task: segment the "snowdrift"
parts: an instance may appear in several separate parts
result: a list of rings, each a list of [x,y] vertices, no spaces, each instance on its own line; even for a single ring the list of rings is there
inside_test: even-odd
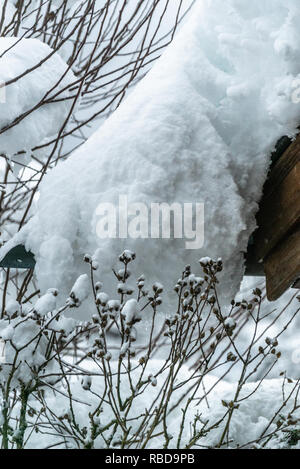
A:
[[[0,111],[0,152],[10,156],[19,151],[29,150],[41,143],[46,138],[55,135],[60,129],[70,110],[70,100],[62,100],[70,95],[67,86],[72,83],[73,74],[69,71],[67,66],[58,54],[54,54],[50,47],[36,39],[22,39],[10,37],[0,37],[0,80],[1,88]],[[51,102],[41,104],[46,99]]]
[[[148,281],[160,280],[166,286],[172,285],[186,264],[193,264],[204,255],[223,258],[225,268],[223,276],[221,296],[226,301],[237,292],[244,271],[243,260],[249,237],[255,227],[255,215],[268,169],[271,152],[281,135],[295,136],[300,119],[300,108],[293,98],[299,86],[300,70],[300,8],[298,0],[254,1],[250,3],[240,0],[205,0],[196,3],[186,23],[158,62],[134,91],[94,135],[65,162],[61,163],[46,176],[41,186],[37,212],[23,230],[0,251],[1,258],[16,243],[23,242],[35,255],[37,260],[36,271],[40,287],[44,291],[50,287],[57,287],[63,293],[70,289],[73,281],[84,269],[82,257],[85,252],[92,254],[97,248],[97,257],[100,264],[99,275],[109,292],[109,277],[117,255],[127,248],[137,252],[136,274],[145,274]],[[129,203],[205,203],[205,236],[203,248],[196,250],[187,250],[183,239],[100,239],[97,233],[99,203],[111,203],[118,207],[119,195],[126,195]]]

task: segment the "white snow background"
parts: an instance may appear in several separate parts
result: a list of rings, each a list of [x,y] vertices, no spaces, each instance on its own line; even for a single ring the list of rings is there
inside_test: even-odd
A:
[[[49,296],[35,306],[43,315],[51,302],[56,306],[52,288],[57,287],[63,295],[68,294],[73,282],[84,269],[82,257],[85,252],[93,253],[96,249],[100,266],[97,273],[108,291],[112,267],[118,254],[127,246],[137,252],[136,274],[145,273],[148,282],[159,280],[166,286],[172,285],[186,263],[194,264],[202,255],[221,256],[225,263],[222,297],[227,300],[238,291],[243,272],[243,256],[249,237],[255,226],[254,217],[269,164],[270,154],[277,140],[283,135],[295,136],[300,116],[299,106],[291,101],[296,79],[300,77],[300,6],[297,0],[264,0],[249,2],[242,0],[204,0],[197,2],[186,24],[154,68],[107,122],[71,157],[48,174],[41,187],[37,211],[25,228],[0,251],[0,258],[16,243],[23,242],[36,254],[39,286]],[[185,251],[183,240],[99,240],[95,232],[97,220],[95,209],[100,202],[117,202],[119,194],[126,194],[131,202],[205,202],[206,224],[205,244],[201,252]],[[269,380],[234,414],[231,431],[234,442],[242,444],[259,435],[282,402],[279,392],[281,381]],[[41,114],[34,123],[24,119],[24,138],[45,138],[57,124],[56,115],[62,118],[67,109],[53,109],[53,115],[48,107],[46,124]],[[210,409],[204,402],[201,408],[204,417],[215,419],[222,414],[221,399],[232,398],[233,384],[221,382],[210,400]],[[24,108],[34,105],[40,97],[33,80],[29,84],[30,94],[25,94]],[[291,330],[283,346],[289,352],[297,347],[297,334]],[[0,137],[1,150],[7,145],[6,151],[17,151],[9,146],[17,142],[17,138],[5,141],[3,133]],[[207,446],[219,440],[219,429],[201,442]],[[291,374],[299,372],[287,354],[282,369],[289,365]],[[81,276],[79,284],[83,302],[86,295],[86,277]],[[80,405],[77,410],[83,423],[90,408]],[[23,105],[23,101],[11,99],[7,108],[14,115],[16,102]],[[170,426],[175,435],[180,416],[175,414]],[[17,60],[27,68],[31,58],[20,55]],[[75,394],[82,397],[81,385],[75,382]],[[256,385],[252,383],[245,387],[244,393],[251,393]],[[35,446],[42,447],[41,435],[37,435]],[[45,47],[36,42],[37,55]],[[210,377],[206,385],[214,384],[216,378]],[[12,69],[0,67],[0,75]],[[0,122],[6,124],[5,116],[1,111]],[[57,407],[64,407],[64,401],[54,402]],[[141,410],[147,400],[147,396],[142,396]],[[188,418],[192,421],[195,411],[193,407]],[[15,96],[20,97],[19,90],[12,87]],[[276,335],[278,324],[269,333]],[[240,340],[248,335],[246,327]],[[57,58],[60,67],[66,66]],[[43,92],[50,87],[46,82]]]
[[[230,429],[230,441],[228,448],[245,445],[256,440],[267,428],[266,435],[270,434],[276,430],[276,423],[270,423],[276,411],[282,407],[282,396],[280,392],[282,380],[274,379],[264,381],[258,391],[241,403],[240,408],[233,413]],[[192,423],[197,412],[201,415],[202,421],[209,421],[209,426],[221,419],[224,414],[223,400],[231,401],[235,389],[233,384],[217,380],[213,375],[204,380],[206,390],[210,393],[208,403],[203,398],[202,388],[198,393],[194,402],[190,407],[186,416],[186,425],[182,437],[182,448],[188,443],[191,436],[191,430],[188,423]],[[88,422],[88,413],[93,411],[99,403],[98,399],[83,391],[79,381],[73,381],[72,392],[74,398],[80,400],[80,403],[75,402],[74,407],[79,424],[83,426]],[[185,400],[170,414],[168,421],[168,430],[173,438],[169,445],[169,449],[175,449],[182,419],[182,410]],[[150,387],[138,398],[132,411],[132,417],[142,414],[153,399],[153,395],[159,393],[160,383],[164,380],[162,375],[157,383],[157,388]],[[40,434],[32,434],[30,442],[30,449],[40,449],[56,443],[62,439],[58,436],[44,435]],[[218,444],[223,427],[221,425],[202,437],[194,448],[200,449],[212,447]],[[58,399],[49,393],[46,400],[49,406],[55,406],[56,415],[62,416],[69,413],[68,400],[62,397]],[[282,435],[273,439],[266,445],[266,449],[278,449],[287,448],[287,444]],[[113,417],[112,410],[105,404],[99,418],[99,425],[104,427]],[[147,449],[160,449],[162,445],[162,439],[160,435],[150,440]],[[103,384],[102,380],[96,377],[91,379],[92,384],[91,389],[98,393],[102,390]],[[244,387],[241,398],[252,394],[258,383],[249,383]],[[154,372],[164,364],[158,360],[152,360],[148,371]],[[190,374],[188,367],[183,367],[177,379],[184,381]],[[106,448],[100,436],[95,443],[95,449]],[[291,394],[295,384],[285,384],[286,395]],[[287,414],[293,408],[293,398],[283,410]],[[117,433],[110,447],[120,448],[117,444],[119,435]],[[125,379],[122,388],[125,394],[129,386]],[[175,392],[170,403],[170,408],[178,397]],[[69,440],[68,449],[74,449],[75,445]],[[300,449],[300,441],[299,443],[292,449]],[[299,412],[295,412],[294,417],[299,416]],[[136,429],[133,422],[132,433]],[[200,406],[197,397],[201,401]],[[188,387],[187,384],[182,390]]]
[[[49,173],[41,185],[37,212],[20,234],[1,251],[1,257],[14,243],[22,241],[33,251],[37,260],[36,272],[42,292],[51,287],[68,290],[81,268],[82,254],[97,251],[101,269],[101,280],[107,281],[116,257],[125,247],[137,252],[137,273],[144,273],[150,282],[159,279],[167,286],[174,282],[174,275],[181,271],[185,264],[194,262],[203,255],[223,258],[226,270],[223,279],[223,298],[228,299],[236,293],[243,275],[243,254],[246,250],[249,237],[255,226],[255,215],[269,164],[270,152],[281,135],[295,135],[300,118],[299,106],[292,102],[293,86],[300,73],[300,8],[297,0],[248,2],[234,0],[197,1],[188,19],[174,41],[151,71],[119,108],[79,150]],[[205,202],[205,244],[201,251],[186,251],[182,240],[125,240],[99,239],[96,234],[97,216],[95,212],[99,203],[108,202],[117,203],[119,194],[128,195],[128,202]]]
[[[61,99],[69,96],[68,85],[72,83],[73,74],[57,53],[53,54],[53,50],[47,45],[36,39],[21,39],[10,37],[0,37],[0,83],[4,84],[4,94],[0,104],[0,132],[0,152],[12,156],[19,151],[31,149],[38,144],[42,143],[45,138],[55,135],[60,129],[70,110],[70,101]],[[61,100],[37,106],[47,97],[51,101],[54,95]],[[15,122],[17,123],[4,131],[5,128]],[[21,75],[20,79],[13,81]]]

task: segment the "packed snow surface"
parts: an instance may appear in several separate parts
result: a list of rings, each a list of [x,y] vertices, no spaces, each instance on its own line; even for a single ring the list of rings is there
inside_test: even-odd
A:
[[[248,443],[253,442],[263,435],[269,435],[275,432],[277,419],[273,417],[278,413],[286,417],[293,408],[295,393],[295,383],[285,384],[285,396],[292,395],[287,405],[283,406],[282,388],[283,380],[278,378],[271,380],[265,380],[261,383],[249,383],[244,386],[241,395],[240,407],[233,412],[230,426],[229,441],[229,448],[246,445],[251,448],[260,447]],[[196,412],[200,414],[202,422],[207,422],[207,428],[221,420],[226,412],[222,401],[229,402],[233,399],[237,385],[218,380],[215,376],[209,376],[204,379],[205,388],[208,393],[208,401],[204,399],[203,390],[200,388],[188,410],[185,421],[185,429],[182,435],[182,449],[189,443],[191,435],[191,426],[194,421]],[[88,414],[99,405],[99,400],[86,391],[90,390],[102,393],[103,383],[101,379],[87,377],[81,382],[74,380],[72,384],[72,397],[79,399],[80,403],[73,403],[77,420],[83,427],[88,421]],[[164,378],[159,375],[157,379],[152,375],[147,376],[152,383],[135,401],[134,405],[127,418],[132,418],[132,432],[134,432],[137,424],[135,418],[145,412],[145,408],[149,408],[155,397],[159,393]],[[167,417],[168,431],[172,438],[169,445],[169,449],[176,449],[177,438],[181,427],[183,402],[180,402]],[[225,418],[220,425],[218,425],[202,437],[193,448],[198,449],[216,447],[220,441],[226,420]],[[45,397],[49,406],[55,407],[56,415],[65,415],[68,411],[68,403],[67,398],[50,394]],[[29,442],[29,448],[43,448],[58,441],[59,436],[33,434]],[[270,440],[266,438],[261,441],[261,445],[265,443],[267,449],[279,449],[288,448],[287,441],[288,434],[281,433],[281,435]],[[103,427],[115,417],[112,410],[105,402],[100,418],[100,422]],[[146,449],[156,449],[162,447],[162,437],[161,435],[150,440]],[[179,377],[180,382],[189,378],[190,372],[187,367],[182,367]],[[165,364],[157,360],[152,360],[149,369],[154,372]],[[106,447],[100,436],[95,443],[95,448],[100,449]],[[130,393],[127,379],[122,379],[122,391]],[[169,404],[170,409],[178,397],[173,395]],[[293,418],[299,418],[299,410],[293,413]],[[190,384],[188,380],[186,385],[181,390],[182,394]],[[299,449],[299,442],[293,449]]]
[[[56,302],[57,290],[53,289],[49,289],[46,293],[38,299],[34,306],[34,311],[40,315],[43,316],[50,312],[54,310],[56,306]]]
[[[41,186],[37,212],[24,229],[0,253],[1,258],[14,243],[21,241],[35,253],[37,261],[36,272],[42,290],[53,287],[69,291],[82,265],[82,255],[86,252],[93,253],[96,248],[100,267],[96,274],[109,286],[109,278],[118,254],[126,248],[137,252],[136,273],[145,275],[147,281],[161,280],[166,287],[173,284],[186,264],[193,264],[202,256],[222,257],[225,266],[222,284],[223,298],[230,298],[238,289],[244,271],[243,258],[249,237],[255,226],[255,215],[269,164],[270,154],[279,138],[284,135],[295,136],[300,118],[300,108],[293,98],[299,86],[300,70],[300,6],[298,0],[260,0],[249,2],[242,0],[205,0],[196,2],[185,24],[165,53],[135,90],[94,135],[65,162],[61,163],[46,176]],[[113,203],[117,209],[120,195],[127,196],[128,203],[205,203],[205,237],[202,249],[186,250],[184,239],[101,239],[97,234],[97,225],[101,218],[97,209],[100,203]]]
[[[0,112],[0,153],[4,153],[10,156],[21,150],[29,150],[42,143],[43,139],[55,135],[63,124],[70,109],[70,101],[61,99],[69,96],[67,86],[71,83],[73,75],[58,54],[54,53],[50,47],[36,39],[23,39],[12,37],[0,37],[0,81],[1,87]],[[47,98],[50,102],[39,105]]]

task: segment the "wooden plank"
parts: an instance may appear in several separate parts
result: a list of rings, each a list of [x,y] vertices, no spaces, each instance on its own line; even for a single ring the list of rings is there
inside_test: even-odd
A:
[[[264,188],[264,194],[267,196],[272,194],[272,192],[276,192],[276,188],[284,179],[292,169],[300,160],[300,132],[297,137],[287,148],[278,160],[276,164],[272,168],[269,175]]]
[[[265,192],[260,205],[260,209],[257,217],[257,221],[259,228],[255,234],[255,257],[257,261],[265,258],[268,254],[285,236],[289,232],[299,223],[300,219],[300,143],[299,138],[290,147],[274,168],[269,178],[265,187]],[[293,151],[290,150],[293,146]]]
[[[300,278],[300,224],[296,229],[277,245],[275,249],[268,255],[264,261],[264,268],[266,276],[267,296],[270,301],[275,301],[290,287]]]
[[[267,293],[269,301],[275,301],[291,286],[299,289],[300,283],[300,234],[299,230],[300,222],[300,133],[295,141],[283,148],[283,153],[271,170],[267,181],[264,187],[264,192],[257,217],[258,229],[254,235],[254,245],[248,258],[255,267],[254,271],[258,271],[259,262],[263,261],[264,271],[266,277]]]

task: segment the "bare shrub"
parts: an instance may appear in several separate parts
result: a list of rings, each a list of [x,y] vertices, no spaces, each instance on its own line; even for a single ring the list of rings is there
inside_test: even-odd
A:
[[[55,136],[30,149],[22,149],[15,155],[8,155],[0,153],[0,222],[2,235],[4,240],[24,225],[41,182],[48,169],[56,165],[59,160],[67,158],[71,152],[85,142],[93,130],[118,107],[129,89],[137,83],[147,72],[173,38],[178,25],[192,2],[185,2],[186,8],[181,0],[161,0],[134,1],[116,0],[83,0],[74,6],[73,0],[18,0],[13,15],[9,17],[9,2],[5,0],[0,10],[0,35],[4,37],[14,36],[23,39],[33,38],[38,39],[50,46],[52,51],[46,59],[50,59],[53,53],[60,53],[74,74],[73,80],[67,87],[70,93],[68,98],[62,97],[65,89],[58,89],[59,82],[45,96],[41,101],[0,129],[0,137],[24,120],[40,107],[65,99],[70,100],[70,112]],[[32,73],[34,69],[27,69],[22,75],[15,77],[4,85],[7,87],[16,85],[23,75]],[[38,68],[42,63],[37,63],[34,68]]]
[[[0,335],[5,344],[5,359],[1,365],[0,386],[2,397],[0,428],[3,448],[20,448],[33,446],[35,434],[39,434],[39,445],[44,447],[81,448],[147,448],[155,446],[162,448],[188,448],[207,447],[207,438],[212,433],[212,448],[239,447],[230,434],[232,422],[244,403],[258,393],[281,357],[279,346],[280,336],[292,323],[300,308],[287,320],[279,334],[271,338],[267,336],[269,326],[262,311],[263,293],[255,288],[250,299],[232,303],[230,308],[223,312],[218,300],[218,274],[223,268],[221,260],[201,259],[203,277],[195,276],[188,265],[175,285],[177,307],[167,318],[160,310],[164,294],[162,285],[156,282],[148,291],[144,275],[138,278],[135,289],[129,286],[130,273],[129,268],[135,257],[134,253],[126,251],[120,255],[121,268],[114,273],[116,284],[116,299],[110,298],[102,289],[102,284],[94,280],[95,266],[91,256],[86,255],[85,260],[90,266],[90,278],[82,274],[76,282],[65,305],[58,310],[54,309],[57,290],[51,289],[33,304],[17,302],[9,307],[0,323]],[[279,407],[274,404],[272,416],[254,441],[247,441],[241,446],[249,448],[271,446],[275,440],[288,447],[297,444],[299,429],[299,380],[291,380],[282,372],[282,384],[278,385]],[[91,320],[83,323],[65,317],[64,313],[71,308],[77,308],[88,296],[90,286],[92,291],[95,313]],[[236,368],[239,378],[232,385],[228,400],[218,393],[218,387]],[[252,323],[252,334],[246,343],[240,344],[237,339],[244,320]],[[222,401],[219,413],[203,414],[203,407],[210,409],[210,399],[214,405]],[[248,384],[254,381],[251,391]],[[257,379],[262,369],[263,375]]]

